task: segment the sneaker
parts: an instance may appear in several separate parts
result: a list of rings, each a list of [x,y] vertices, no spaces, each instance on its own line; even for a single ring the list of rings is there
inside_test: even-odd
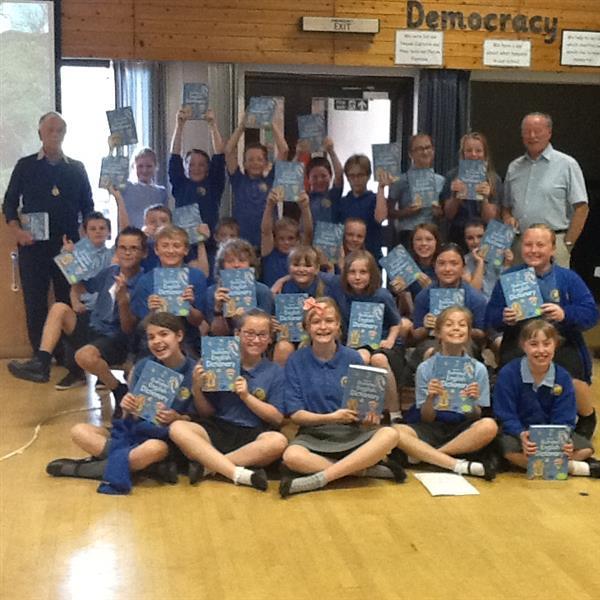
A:
[[[49,381],[49,377],[50,371],[49,367],[45,367],[37,357],[31,359],[26,361],[21,361],[11,360],[8,364],[8,369],[13,376],[21,379],[38,383],[45,383]]]
[[[86,378],[84,373],[76,373],[68,372],[60,381],[55,384],[55,390],[68,390],[73,388],[80,387],[86,385]]]

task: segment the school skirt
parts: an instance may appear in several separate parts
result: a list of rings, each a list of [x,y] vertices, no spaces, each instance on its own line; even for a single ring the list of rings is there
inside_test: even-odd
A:
[[[349,453],[367,442],[376,432],[378,428],[366,428],[353,424],[329,424],[313,426],[305,426],[300,428],[296,437],[290,443],[290,445],[300,445],[315,453],[323,455],[338,455],[337,458]]]

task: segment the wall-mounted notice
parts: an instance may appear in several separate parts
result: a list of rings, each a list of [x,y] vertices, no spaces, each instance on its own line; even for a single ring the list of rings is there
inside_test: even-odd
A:
[[[489,39],[484,41],[483,56],[483,65],[493,67],[514,67],[527,68],[531,66],[531,41],[511,40],[495,40]]]
[[[395,57],[395,64],[410,65],[439,66],[443,66],[443,32],[437,32],[417,30],[396,30]]]
[[[562,34],[561,57],[561,65],[595,67],[600,67],[600,31],[563,30]]]

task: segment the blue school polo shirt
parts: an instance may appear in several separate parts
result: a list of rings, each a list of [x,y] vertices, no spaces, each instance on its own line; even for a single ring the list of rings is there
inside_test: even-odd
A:
[[[195,360],[185,356],[185,360],[177,367],[173,370],[183,375],[184,379],[179,387],[171,408],[181,414],[196,414],[192,393],[193,388],[192,383],[192,377],[195,364]],[[150,361],[166,366],[160,361],[153,356],[149,356],[142,359],[135,364],[129,385],[129,390],[132,391],[140,377],[146,363]]]
[[[417,263],[421,271],[429,277],[433,282],[436,278],[434,266],[422,266],[413,254],[413,257]],[[416,297],[424,288],[420,285],[419,281],[414,281],[409,287],[408,285],[407,291],[410,293],[413,300],[414,301]]]
[[[275,248],[274,248],[271,253],[261,259],[261,281],[270,288],[278,279],[288,274],[288,254],[285,254]]]
[[[247,380],[249,392],[260,400],[273,406],[283,413],[284,409],[284,380],[283,369],[270,361],[264,359],[252,369],[248,370],[241,368],[241,375]],[[269,424],[261,420],[240,398],[235,392],[225,391],[202,393],[215,410],[215,416],[228,422],[243,427],[259,427],[270,428]]]
[[[285,414],[291,415],[300,410],[321,414],[326,414],[334,412],[342,406],[343,398],[343,379],[347,376],[348,368],[351,364],[364,365],[363,361],[357,351],[338,344],[336,353],[330,361],[321,361],[313,353],[312,347],[306,347],[298,350],[289,357],[285,369]]]
[[[169,160],[169,179],[171,183],[176,207],[184,206],[197,203],[199,207],[202,219],[209,227],[212,235],[218,222],[220,205],[225,183],[225,159],[224,154],[214,154],[210,160],[207,178],[199,182],[192,181],[185,174],[182,156],[172,153]]]
[[[541,383],[536,387],[526,357],[514,358],[500,370],[494,387],[493,400],[494,413],[501,423],[504,433],[517,436],[531,425],[541,425],[545,424],[564,425],[574,428],[576,420],[576,399],[571,377],[565,369],[553,363]]]
[[[295,293],[305,293],[312,297],[317,297],[317,295],[325,296],[329,294],[329,286],[336,276],[332,274],[328,273],[319,272],[311,284],[304,288],[300,287],[296,282],[291,279],[284,284],[282,288],[282,293],[290,294]],[[318,295],[317,290],[320,281],[322,284],[322,292]]]
[[[325,193],[317,192],[310,192],[309,194],[310,210],[314,224],[318,221],[327,222],[334,222],[335,213],[342,194],[342,187],[334,186]]]
[[[430,380],[434,378],[435,355],[418,365],[415,380],[415,389],[416,407],[420,410],[427,398],[427,388]],[[481,362],[474,360],[475,366],[474,378],[480,389],[480,396],[476,404],[481,407],[490,407],[490,390],[488,374],[486,368]],[[457,423],[465,420],[467,416],[461,413],[448,410],[436,410],[435,421],[450,423]]]
[[[269,288],[259,281],[255,282],[257,302],[257,307],[270,315],[273,314],[274,303],[273,296]],[[213,284],[206,290],[205,305],[206,309],[205,316],[206,320],[211,324],[214,319],[214,295],[219,284]]]
[[[365,243],[366,249],[371,252],[377,261],[382,257],[381,247],[383,242],[382,237],[382,226],[376,221],[374,216],[377,196],[374,192],[368,190],[357,198],[351,191],[336,204],[335,213],[335,221],[339,223],[343,223],[350,217],[363,219],[367,226],[367,233]]]
[[[232,215],[240,226],[240,237],[247,240],[255,247],[260,247],[261,239],[261,223],[268,193],[273,184],[274,170],[270,171],[266,177],[252,178],[245,174],[238,168],[234,173],[229,175],[233,196],[233,206]]]

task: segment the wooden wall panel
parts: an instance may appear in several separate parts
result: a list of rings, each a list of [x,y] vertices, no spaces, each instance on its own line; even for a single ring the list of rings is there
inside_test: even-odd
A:
[[[125,1],[111,0],[62,0],[63,55],[68,57],[129,58],[153,60],[189,60],[211,62],[341,65],[394,67],[395,32],[407,26],[407,0],[308,0],[300,2],[287,0],[266,0],[257,4],[241,0],[129,0]],[[423,0],[421,4],[426,12],[459,11],[466,17],[473,12],[549,17],[558,19],[558,32],[553,43],[545,43],[543,34],[527,32],[515,33],[510,26],[503,32],[449,30],[445,32],[445,68],[483,69],[482,46],[485,39],[519,39],[532,41],[532,70],[600,73],[600,69],[560,66],[560,42],[562,29],[600,30],[600,0],[579,0],[575,2],[560,0],[497,0],[493,2],[478,0]],[[301,16],[327,16],[380,19],[380,32],[374,35],[300,32],[299,23]]]

